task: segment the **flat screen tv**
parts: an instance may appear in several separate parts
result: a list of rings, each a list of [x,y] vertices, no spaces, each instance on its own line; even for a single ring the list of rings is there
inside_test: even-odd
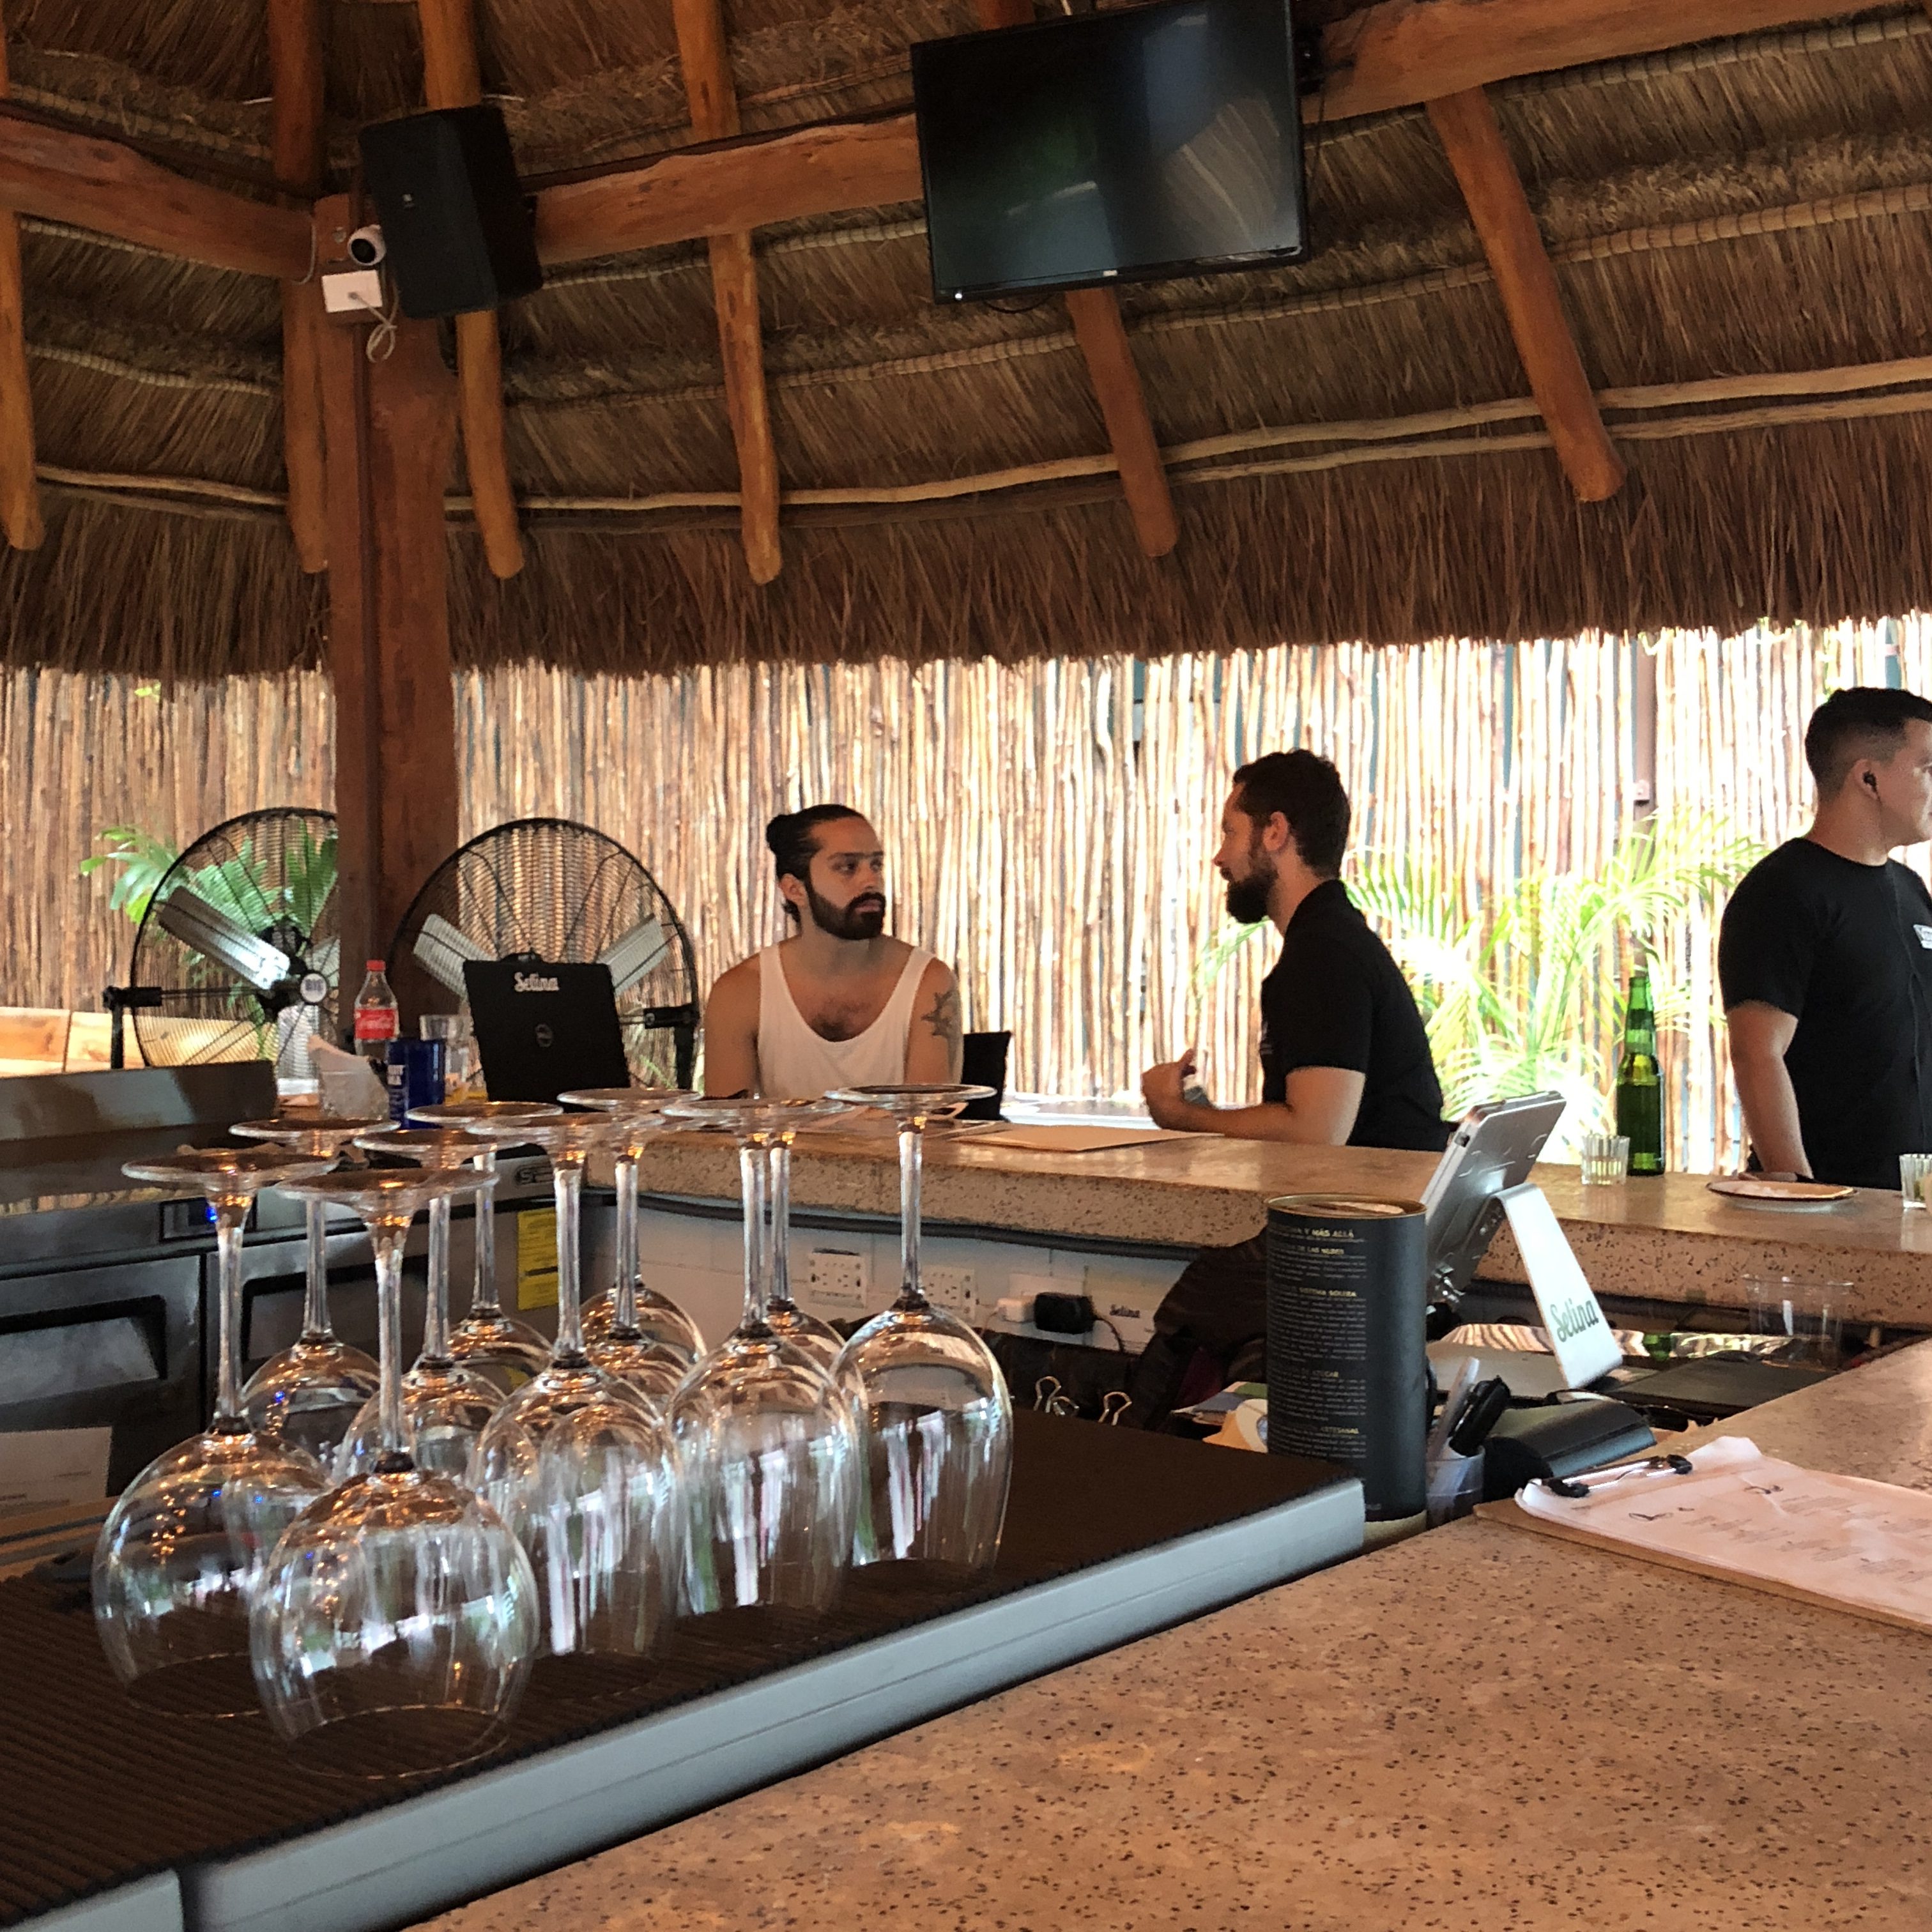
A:
[[[910,52],[934,294],[942,302],[1294,262],[1307,254],[1295,62],[1288,0],[1162,0],[1157,3],[920,44]]]

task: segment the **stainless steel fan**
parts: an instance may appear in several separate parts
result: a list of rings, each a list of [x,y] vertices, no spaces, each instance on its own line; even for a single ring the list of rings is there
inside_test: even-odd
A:
[[[638,859],[607,835],[566,819],[526,818],[494,827],[463,846],[433,873],[404,916],[386,958],[404,1031],[413,1031],[423,1013],[457,1012],[462,1004],[465,962],[522,958],[557,963],[601,962],[610,969],[632,1076],[642,1084],[689,1085],[700,1012],[694,958],[683,926],[655,880]]]
[[[338,1014],[337,826],[332,813],[299,808],[271,808],[234,817],[202,835],[170,868],[156,888],[136,934],[129,979],[136,1036],[144,1060],[160,1066],[262,1059],[279,1060],[292,1072],[307,1073],[307,1036],[333,1036]]]

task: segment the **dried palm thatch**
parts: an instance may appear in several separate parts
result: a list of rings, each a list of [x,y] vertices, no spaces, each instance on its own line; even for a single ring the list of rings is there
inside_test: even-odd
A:
[[[454,639],[462,661],[652,670],[722,660],[1135,653],[1456,634],[1511,638],[1692,623],[1733,633],[1761,619],[1820,622],[1910,608],[1932,599],[1923,507],[1932,478],[1932,380],[1832,374],[1918,356],[1928,345],[1918,296],[1932,274],[1932,16],[1897,4],[1822,25],[1532,78],[1496,91],[1590,374],[1631,475],[1618,497],[1579,508],[1550,455],[1460,196],[1425,115],[1412,110],[1312,130],[1309,169],[1318,255],[1299,270],[1183,280],[1125,290],[1123,303],[1182,521],[1174,555],[1150,564],[1134,545],[1086,370],[1058,302],[1000,309],[932,304],[918,206],[857,211],[760,233],[765,347],[785,508],[786,569],[764,590],[747,580],[736,535],[736,477],[704,250],[686,245],[574,266],[503,316],[509,462],[527,523],[529,567],[506,584],[484,569],[458,470],[451,478]],[[31,370],[52,528],[44,550],[0,562],[0,658],[195,677],[313,662],[319,607],[281,527],[278,307],[272,286],[30,223],[26,251]],[[28,0],[8,12],[17,92],[224,181],[268,182],[261,15],[200,0]],[[689,138],[668,12],[646,0],[481,0],[483,70],[530,173],[649,154]],[[738,0],[729,20],[746,126],[756,130],[906,104],[909,43],[973,24],[967,0]],[[421,100],[416,9],[394,0],[334,0],[328,10],[329,136],[340,178],[358,125]],[[1685,388],[1718,377],[1757,380],[1758,391],[1721,398]]]

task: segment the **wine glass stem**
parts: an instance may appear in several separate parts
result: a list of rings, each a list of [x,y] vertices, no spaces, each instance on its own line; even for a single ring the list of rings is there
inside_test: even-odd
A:
[[[764,1147],[748,1142],[740,1148],[740,1168],[744,1216],[745,1326],[761,1326],[766,1323],[769,1311],[767,1280],[764,1262],[764,1231],[766,1183],[768,1169]]]
[[[788,1255],[790,1208],[790,1144],[782,1138],[774,1140],[769,1150],[768,1166],[769,1204],[768,1264],[769,1298],[770,1304],[782,1306],[790,1302]]]
[[[425,1360],[441,1361],[448,1358],[448,1304],[451,1201],[446,1196],[433,1198],[429,1207],[428,1279],[422,1354]]]
[[[494,1320],[502,1314],[496,1282],[495,1226],[493,1193],[478,1195],[475,1214],[475,1271],[470,1313],[472,1316]],[[476,1163],[481,1172],[494,1173],[498,1170],[494,1148],[486,1147]]]
[[[902,1120],[898,1130],[901,1167],[902,1295],[915,1301],[921,1298],[920,1274],[921,1201],[922,1172],[922,1132],[920,1125],[911,1120]]]
[[[218,1201],[214,1204],[218,1241],[218,1376],[214,1427],[218,1431],[233,1432],[247,1426],[242,1418],[239,1397],[242,1297],[242,1232],[249,1207],[246,1199]]]
[[[327,1340],[332,1334],[328,1310],[326,1222],[326,1204],[319,1198],[311,1198],[304,1203],[306,1238],[306,1282],[302,1339],[311,1341]]]
[[[408,1232],[408,1222],[387,1220],[370,1224],[370,1232],[376,1274],[379,1322],[379,1420],[383,1461],[388,1464],[399,1458],[406,1463],[409,1456],[402,1384],[401,1346],[401,1288],[404,1252]]]
[[[635,1327],[638,1270],[638,1165],[635,1158],[620,1154],[614,1164],[616,1199],[616,1262],[614,1295],[614,1317],[616,1327],[626,1332]]]
[[[559,1155],[553,1156],[554,1189],[557,1222],[558,1291],[557,1357],[560,1360],[578,1358],[584,1354],[580,1308],[580,1238],[583,1163]]]

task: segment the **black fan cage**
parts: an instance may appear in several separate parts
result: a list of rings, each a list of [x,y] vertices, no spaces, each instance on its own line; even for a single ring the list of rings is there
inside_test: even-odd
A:
[[[143,1060],[153,1066],[278,1059],[286,1023],[299,1023],[326,1040],[334,1037],[340,1009],[340,944],[338,920],[336,818],[329,812],[305,808],[271,808],[236,815],[202,834],[178,858],[158,884],[137,932],[130,967],[130,986],[158,993],[158,1000],[134,1012],[134,1033]]]
[[[594,828],[559,818],[533,818],[509,822],[478,835],[440,866],[412,902],[392,941],[386,963],[405,1032],[415,1032],[423,1015],[464,1011],[460,965],[465,958],[527,958],[554,963],[604,962],[611,967],[632,1078],[640,1084],[689,1085],[700,1012],[693,951],[682,922],[650,873],[627,848]]]

